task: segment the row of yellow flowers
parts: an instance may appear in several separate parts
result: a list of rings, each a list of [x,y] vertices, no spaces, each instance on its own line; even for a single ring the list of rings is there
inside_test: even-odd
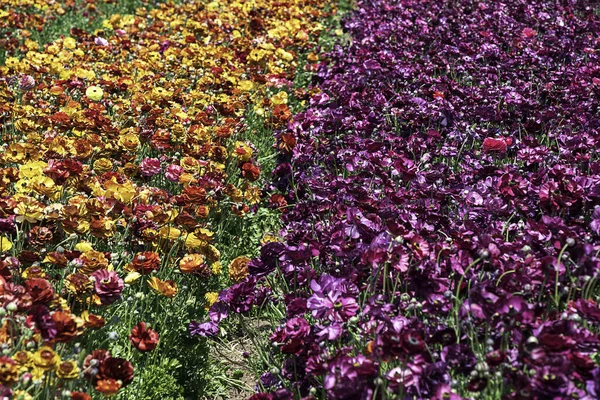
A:
[[[0,396],[10,394],[23,397],[64,395],[77,399],[88,399],[92,389],[110,396],[134,381],[134,366],[130,361],[101,347],[88,352],[73,344],[89,331],[106,325],[102,314],[131,294],[144,293],[146,287],[156,294],[177,300],[181,275],[201,283],[193,287],[206,289],[205,306],[215,302],[222,271],[219,238],[213,224],[225,214],[243,218],[261,203],[259,150],[249,139],[248,113],[264,118],[268,126],[283,126],[291,116],[287,96],[298,62],[298,52],[311,48],[323,27],[319,22],[330,10],[326,0],[226,0],[208,3],[198,1],[162,5],[147,14],[110,16],[101,31],[87,32],[73,28],[71,34],[43,47],[26,40],[26,54],[8,58],[0,70],[0,129],[3,146],[0,158],[0,307],[1,317]],[[134,321],[128,338],[131,347],[143,352],[156,349],[160,333],[151,321]],[[228,266],[229,277],[235,281],[245,278],[249,259],[241,254]]]

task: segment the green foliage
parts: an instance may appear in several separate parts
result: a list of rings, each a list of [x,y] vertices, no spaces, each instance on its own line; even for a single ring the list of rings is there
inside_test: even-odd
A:
[[[183,400],[184,389],[178,382],[173,371],[179,367],[178,361],[166,359],[159,364],[150,365],[140,371],[140,375],[136,380],[135,390],[126,390],[120,398],[134,398],[140,400],[154,400],[158,399],[167,400]]]

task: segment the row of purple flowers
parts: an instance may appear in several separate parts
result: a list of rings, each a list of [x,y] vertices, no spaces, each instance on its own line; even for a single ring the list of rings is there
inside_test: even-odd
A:
[[[218,333],[218,323],[232,313],[246,313],[267,301],[285,309],[285,318],[269,338],[277,345],[271,355],[278,368],[262,376],[259,398],[324,397],[335,399],[388,398],[459,399],[477,391],[486,398],[527,399],[594,399],[600,397],[600,369],[598,364],[600,309],[597,304],[600,263],[600,164],[596,150],[600,141],[600,10],[591,2],[570,0],[454,1],[360,0],[343,24],[352,44],[334,47],[314,78],[319,92],[281,135],[288,144],[291,133],[297,142],[292,152],[282,152],[270,191],[283,193],[291,207],[284,212],[284,242],[267,243],[250,265],[250,277],[220,294],[207,322],[191,324],[192,333],[208,336]],[[265,284],[265,276],[282,286]]]

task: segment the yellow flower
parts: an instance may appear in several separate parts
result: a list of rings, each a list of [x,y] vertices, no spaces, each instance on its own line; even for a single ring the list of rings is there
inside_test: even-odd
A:
[[[118,144],[122,147],[129,151],[135,151],[139,145],[140,141],[138,136],[132,133],[127,133],[119,136]]]
[[[182,235],[182,231],[174,227],[166,225],[161,228],[160,228],[158,232],[159,236],[165,239],[176,240]]]
[[[220,274],[222,269],[222,265],[219,260],[211,264],[211,269],[214,275],[218,275]]]
[[[124,278],[124,282],[127,284],[131,284],[135,282],[140,279],[142,275],[139,273],[135,271],[131,271],[133,272],[129,272],[127,276]]]
[[[150,287],[155,293],[171,298],[175,297],[178,291],[177,285],[174,281],[170,280],[166,281],[163,281],[155,277],[151,277],[147,282]]]
[[[74,379],[78,377],[80,371],[76,363],[71,360],[67,360],[69,361],[64,361],[60,363],[56,372],[57,376],[62,379]]]
[[[281,241],[279,237],[275,235],[269,233],[265,233],[260,241],[261,245],[267,244],[265,243],[277,242]]]
[[[15,390],[13,394],[13,400],[33,400],[33,397],[27,392],[23,390]]]
[[[241,91],[249,91],[253,89],[254,85],[252,81],[248,80],[244,80],[239,82],[238,87]]]
[[[47,346],[43,346],[34,353],[33,358],[33,362],[35,366],[45,371],[54,370],[59,364],[61,360],[59,354],[55,353],[53,349]]]
[[[29,371],[32,375],[32,380],[35,381],[40,381],[44,379],[44,375],[45,373],[44,369],[34,366],[34,367],[29,370]]]
[[[119,184],[114,177],[104,183],[104,186],[106,190],[106,197],[110,197],[125,203],[131,203],[132,199],[136,194],[135,188],[131,182],[126,182],[122,184]]]
[[[218,299],[218,293],[214,292],[209,292],[205,294],[206,305],[205,306],[206,309],[210,308]]]
[[[63,40],[63,47],[67,49],[75,49],[76,47],[76,41],[75,39],[71,37],[68,37]]]
[[[109,159],[105,158],[101,158],[97,160],[96,160],[93,165],[94,171],[100,174],[110,171],[113,169],[113,165],[111,161]]]
[[[46,176],[37,176],[31,180],[32,185],[34,190],[38,193],[47,197],[52,198],[57,191],[56,185],[52,179]]]
[[[287,104],[288,102],[288,96],[287,92],[283,91],[280,92],[271,97],[271,101],[274,105]]]
[[[11,250],[13,246],[13,243],[7,238],[3,236],[0,236],[0,250],[1,252],[5,252]]]
[[[247,144],[243,142],[239,141],[235,142],[235,147],[233,152],[232,155],[240,160],[245,162],[249,161],[252,156],[253,152],[251,147]]]
[[[206,242],[199,239],[194,233],[191,233],[187,235],[185,242],[185,246],[189,249],[197,249],[201,248],[206,245]]]
[[[11,358],[19,364],[20,366],[27,367],[31,366],[33,354],[27,351],[21,350],[22,351],[17,351]]]
[[[91,86],[87,88],[86,92],[86,96],[90,99],[94,101],[98,101],[102,99],[104,94],[103,90],[99,87],[95,86]]]
[[[91,243],[87,242],[80,242],[75,245],[75,250],[79,251],[83,253],[93,250]]]
[[[284,50],[285,49],[278,48],[276,51],[276,55],[277,57],[289,62],[294,60],[294,58],[293,54],[290,53]]]
[[[43,219],[43,210],[36,201],[32,198],[28,196],[20,196],[18,200],[19,202],[17,206],[13,211],[17,216],[15,221],[20,222],[26,221],[32,223],[38,222]]]
[[[31,178],[38,177],[43,174],[43,170],[47,167],[48,164],[42,161],[31,161],[24,164],[19,167],[19,177]]]

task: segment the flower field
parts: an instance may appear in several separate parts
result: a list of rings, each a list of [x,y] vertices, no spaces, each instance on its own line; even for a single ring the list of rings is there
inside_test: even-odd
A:
[[[209,346],[191,338],[186,327],[190,320],[202,318],[222,287],[246,278],[249,257],[258,254],[259,246],[278,225],[278,216],[264,196],[265,170],[275,163],[273,129],[284,126],[299,103],[290,89],[305,62],[299,58],[315,46],[326,18],[336,11],[327,1],[239,1],[158,3],[128,14],[96,15],[101,26],[91,31],[75,26],[45,43],[31,32],[57,28],[50,17],[91,18],[90,9],[100,10],[107,5],[89,2],[82,12],[77,3],[2,1],[1,16],[5,60],[0,70],[0,122],[3,150],[0,156],[0,311],[1,317],[0,398],[85,399],[113,396],[132,399],[187,398],[211,398],[227,388],[224,382],[240,383],[212,364]]]
[[[437,1],[407,0],[357,0],[350,3],[321,0],[250,0],[145,2],[0,0],[0,132],[3,150],[0,154],[0,397],[20,399],[176,399],[243,398],[275,400],[296,399],[600,399],[600,158],[600,5],[586,0]]]

